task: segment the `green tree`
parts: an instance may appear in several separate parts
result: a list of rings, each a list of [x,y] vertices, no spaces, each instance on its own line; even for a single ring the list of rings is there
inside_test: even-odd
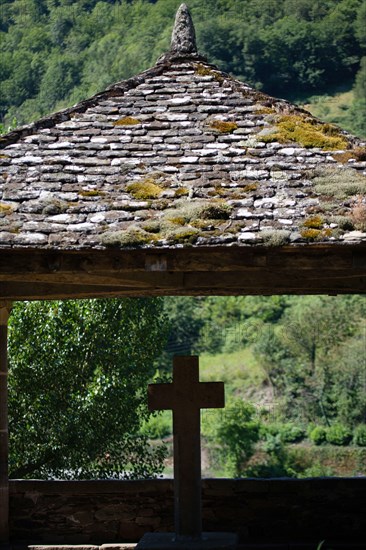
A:
[[[146,385],[154,373],[154,361],[161,351],[165,341],[165,319],[160,299],[105,299],[97,300],[63,301],[16,303],[11,316],[9,332],[10,472],[11,477],[68,478],[124,477],[131,478],[151,476],[161,470],[163,454],[162,448],[153,450],[148,446],[146,437],[139,435],[140,426],[149,416],[146,404]]]
[[[179,297],[166,297],[164,300],[164,310],[169,321],[169,333],[167,345],[162,355],[159,360],[158,367],[170,372],[172,367],[172,359],[174,355],[189,355],[195,352],[198,338],[202,327],[204,323],[200,313],[204,299],[192,297],[181,296]]]
[[[306,421],[321,421],[329,425],[340,413],[340,403],[343,402],[345,411],[349,402],[346,394],[352,386],[351,382],[347,385],[342,382],[342,377],[350,375],[353,381],[354,375],[349,374],[355,369],[361,379],[360,366],[357,362],[362,355],[359,349],[355,351],[356,364],[352,367],[350,360],[344,352],[344,362],[341,368],[337,367],[341,350],[345,349],[346,344],[358,335],[365,314],[364,310],[365,304],[363,297],[319,297],[311,296],[293,299],[293,303],[277,326],[266,325],[255,346],[255,351],[273,387],[276,399],[284,415]],[[363,410],[362,399],[359,403],[359,410]],[[356,392],[361,392],[359,383]],[[363,421],[357,414],[358,421]]]
[[[236,297],[209,297],[201,301],[201,314],[202,326],[196,348],[201,351],[206,351],[213,353],[224,351],[229,352],[252,343],[264,323],[274,323],[281,318],[288,304],[288,298],[283,296],[248,296]]]
[[[354,426],[360,423],[366,424],[366,323],[360,323],[359,330],[355,336],[347,340],[340,348],[334,364],[335,372],[335,381],[332,392],[332,400],[336,404],[337,416],[340,422],[349,426]]]
[[[352,124],[352,128],[362,137],[366,138],[366,55],[361,60],[360,68],[356,76],[354,87],[353,89],[354,93],[354,100],[350,109],[348,118]]]
[[[205,416],[206,420],[203,424],[203,433],[210,442],[213,454],[218,464],[224,467],[225,474],[231,477],[243,477],[248,462],[255,452],[255,444],[259,439],[259,423],[255,418],[256,409],[251,403],[246,402],[239,398],[234,398],[226,405],[225,410],[221,411],[216,410]]]

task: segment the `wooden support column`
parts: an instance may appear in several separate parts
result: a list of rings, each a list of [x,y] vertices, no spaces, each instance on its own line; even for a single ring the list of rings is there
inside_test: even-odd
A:
[[[8,373],[7,362],[7,344],[8,320],[11,309],[11,302],[0,301],[0,544],[2,547],[9,543],[9,490],[8,467],[8,400],[7,377]]]

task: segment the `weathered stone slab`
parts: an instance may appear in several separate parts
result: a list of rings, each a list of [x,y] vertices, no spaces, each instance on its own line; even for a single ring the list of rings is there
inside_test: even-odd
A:
[[[202,536],[200,540],[184,539],[182,538],[178,540],[175,539],[175,534],[171,533],[146,533],[138,544],[135,550],[221,550],[235,550],[237,547],[237,535],[230,533],[221,533],[219,532],[211,533],[202,533]]]
[[[99,546],[87,545],[32,545],[27,547],[30,550],[99,550]]]

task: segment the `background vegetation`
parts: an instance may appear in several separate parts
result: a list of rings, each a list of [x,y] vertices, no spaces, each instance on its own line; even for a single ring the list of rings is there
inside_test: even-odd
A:
[[[160,372],[170,373],[172,356],[176,353],[183,354],[200,353],[201,380],[224,380],[227,405],[223,411],[204,411],[202,415],[206,474],[237,476],[273,477],[280,476],[298,477],[325,475],[366,475],[366,300],[364,296],[288,296],[256,297],[247,296],[197,298],[187,297],[169,298],[165,300],[165,307],[171,326],[168,345],[160,361]],[[170,441],[171,423],[170,412],[151,418],[144,427],[144,433],[155,439]]]
[[[362,0],[206,0],[190,0],[189,4],[195,23],[200,51],[221,68],[267,92],[319,108],[323,103],[322,96],[326,96],[320,114],[361,136],[366,136],[366,2]],[[0,73],[2,78],[0,117],[6,129],[13,124],[23,124],[56,110],[70,105],[103,89],[109,84],[126,78],[154,64],[159,56],[168,49],[174,16],[181,0],[1,0],[0,49]],[[329,97],[334,98],[336,111],[329,106]]]
[[[199,354],[201,380],[225,382],[226,406],[224,410],[205,410],[202,415],[204,474],[213,476],[296,477],[327,475],[366,475],[366,296],[246,296],[242,297],[173,297],[162,299],[85,300],[17,303],[12,311],[9,331],[10,471],[13,478],[132,478],[153,476],[162,472],[165,453],[162,440],[168,448],[167,473],[171,472],[172,419],[170,411],[150,415],[146,408],[147,382],[171,379],[173,355]]]

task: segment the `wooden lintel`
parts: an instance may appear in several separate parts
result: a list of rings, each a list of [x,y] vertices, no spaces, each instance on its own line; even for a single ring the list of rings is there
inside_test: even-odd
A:
[[[124,279],[121,275],[120,280],[106,281],[96,284],[87,284],[75,281],[71,284],[64,282],[54,283],[44,282],[0,282],[0,294],[2,298],[15,300],[36,299],[77,298],[119,296],[153,296],[176,295],[234,295],[305,294],[327,294],[366,293],[366,274],[364,270],[333,272],[320,272],[315,271],[304,273],[293,271],[273,271],[267,270],[250,274],[241,272],[229,272],[167,273],[153,272],[141,274],[137,272],[133,278],[129,272]]]
[[[296,286],[307,288],[312,285],[323,285],[322,281],[335,282],[342,280],[346,282],[355,279],[366,276],[366,270],[361,268],[353,269],[310,269],[304,270],[278,266],[274,268],[250,268],[238,271],[225,271],[169,272],[152,271],[146,272],[93,272],[88,274],[84,273],[68,272],[48,274],[30,273],[8,277],[0,274],[0,299],[6,298],[2,291],[5,284],[9,283],[22,287],[25,283],[30,284],[51,285],[98,286],[105,287],[112,286],[126,289],[143,290],[170,287],[176,288],[180,287],[203,288],[207,287],[214,288],[224,286],[254,289],[258,286],[266,285],[270,287],[284,289]]]
[[[366,253],[366,245],[355,252],[351,246],[335,247],[287,247],[272,249],[241,247],[219,248],[220,247],[202,248],[160,249],[150,250],[143,249],[135,250],[108,250],[60,252],[44,250],[0,250],[0,275],[9,277],[28,273],[49,275],[59,273],[83,273],[88,274],[100,272],[155,271],[163,272],[167,271],[204,272],[212,270],[219,271],[237,271],[251,269],[262,269],[268,267],[288,267],[306,269],[346,269],[364,265]]]
[[[209,294],[226,295],[241,294],[362,293],[366,292],[366,242],[364,246],[290,247],[272,249],[241,247],[221,248],[191,248],[152,250],[109,250],[61,252],[49,251],[0,250],[0,300],[9,300],[124,295],[205,295]]]

